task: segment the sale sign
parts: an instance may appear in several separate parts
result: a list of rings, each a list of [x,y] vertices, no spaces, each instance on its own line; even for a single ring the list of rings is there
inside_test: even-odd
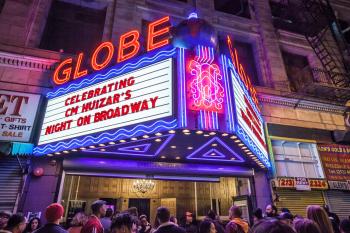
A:
[[[0,141],[8,141],[29,142],[35,119],[36,114],[40,99],[40,95],[31,94],[0,90]]]
[[[318,144],[318,150],[323,166],[326,177],[329,181],[340,181],[347,182],[347,180],[350,180],[350,146],[341,145],[335,144]]]
[[[116,76],[106,80],[54,98],[49,99],[38,145],[45,144],[100,132],[170,116],[173,114],[172,97],[172,59],[170,58],[161,61],[122,75]]]

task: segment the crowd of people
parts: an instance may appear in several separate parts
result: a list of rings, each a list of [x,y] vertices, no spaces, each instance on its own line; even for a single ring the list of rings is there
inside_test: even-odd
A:
[[[282,208],[280,214],[274,205],[267,205],[264,214],[262,209],[255,209],[253,224],[249,225],[242,217],[242,211],[240,207],[233,205],[229,210],[229,221],[224,223],[214,211],[210,210],[205,218],[199,222],[191,212],[187,211],[184,216],[179,222],[175,216],[171,216],[169,210],[165,207],[158,207],[155,221],[153,225],[149,223],[148,216],[143,214],[138,217],[138,210],[134,207],[122,212],[115,212],[110,208],[106,208],[106,201],[98,200],[91,205],[92,214],[88,216],[83,212],[78,212],[70,222],[67,230],[59,224],[64,217],[64,207],[56,202],[48,206],[45,211],[46,224],[41,226],[40,218],[35,217],[28,221],[22,214],[14,214],[4,211],[0,212],[0,233],[350,233],[350,219],[345,219],[341,221],[335,213],[330,212],[327,206],[322,207],[315,205],[311,205],[307,207],[307,217],[295,216],[286,208]]]

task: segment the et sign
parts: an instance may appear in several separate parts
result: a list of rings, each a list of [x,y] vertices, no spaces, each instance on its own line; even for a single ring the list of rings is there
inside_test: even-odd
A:
[[[40,95],[29,94],[9,91],[0,90],[0,141],[8,141],[29,142],[36,114],[40,99]]]

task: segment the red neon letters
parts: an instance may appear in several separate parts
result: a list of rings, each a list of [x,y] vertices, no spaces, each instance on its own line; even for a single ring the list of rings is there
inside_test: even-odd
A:
[[[62,85],[73,79],[78,79],[88,74],[88,67],[82,68],[85,58],[83,53],[79,53],[76,59],[73,62],[73,58],[69,58],[61,62],[54,71],[53,82],[57,85]],[[167,16],[148,24],[147,47],[147,52],[164,46],[169,44],[169,16]],[[140,35],[138,30],[132,30],[120,36],[118,50],[117,63],[123,62],[137,55],[140,50]],[[108,66],[111,62],[114,54],[115,46],[110,42],[103,42],[95,49],[91,58],[91,62],[90,66],[93,70],[98,71]],[[103,56],[103,61],[99,61],[100,55],[103,51],[107,52],[104,58]]]
[[[233,48],[231,37],[227,36],[227,42],[230,54],[233,64],[236,68],[239,74],[240,78],[250,93],[253,101],[256,105],[259,110],[259,103],[256,90],[252,84],[249,76],[247,75],[243,66],[239,61],[239,58],[237,50]]]

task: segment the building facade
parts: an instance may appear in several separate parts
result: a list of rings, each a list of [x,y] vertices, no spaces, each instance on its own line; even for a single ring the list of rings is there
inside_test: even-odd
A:
[[[245,215],[249,217],[249,211],[257,207],[264,208],[266,204],[273,202],[279,207],[288,207],[296,213],[303,214],[307,204],[339,203],[330,199],[337,194],[340,200],[348,200],[347,186],[341,190],[331,190],[325,170],[319,155],[319,144],[349,143],[344,136],[334,137],[345,134],[344,114],[346,97],[338,98],[349,87],[333,84],[323,90],[319,80],[328,80],[331,75],[305,34],[281,22],[286,19],[277,13],[283,8],[278,1],[260,1],[256,0],[226,1],[197,0],[195,4],[191,1],[166,0],[86,1],[67,0],[45,1],[14,1],[0,1],[0,91],[5,92],[41,95],[38,111],[32,114],[36,116],[30,138],[23,142],[37,146],[47,103],[45,96],[52,91],[54,71],[61,62],[71,57],[78,58],[81,53],[91,57],[94,50],[101,42],[109,41],[116,45],[120,44],[121,36],[134,29],[146,36],[148,24],[166,16],[170,16],[171,26],[179,25],[194,11],[215,29],[215,39],[220,43],[229,35],[239,55],[239,59],[257,92],[262,116],[265,122],[266,137],[272,165],[270,169],[261,169],[260,164],[245,165],[243,170],[223,163],[207,164],[209,170],[199,175],[194,166],[176,167],[176,160],[167,168],[160,164],[144,164],[120,163],[110,158],[101,161],[98,156],[92,156],[91,162],[78,160],[88,155],[55,154],[28,158],[29,162],[19,163],[28,169],[16,168],[17,157],[22,158],[19,152],[15,153],[14,145],[20,141],[14,138],[1,139],[4,147],[11,147],[11,152],[7,153],[6,162],[14,164],[11,175],[22,178],[11,188],[21,193],[10,198],[0,207],[25,212],[40,212],[51,202],[60,200],[69,211],[65,214],[68,220],[79,207],[88,210],[89,203],[98,198],[106,199],[112,207],[120,210],[136,205],[153,219],[155,208],[160,205],[169,205],[174,215],[179,216],[188,209],[203,217],[208,209],[214,209],[223,216],[227,216],[227,209],[233,202],[245,208]],[[349,2],[337,0],[331,3],[341,29],[344,31],[345,44],[349,42],[348,30],[350,19],[346,12],[350,10]],[[134,179],[153,179],[153,189],[145,194],[138,192]],[[346,73],[346,68],[338,67],[334,72]],[[297,198],[301,206],[293,206]],[[250,157],[238,148],[241,154]],[[196,125],[191,133],[195,134]],[[137,167],[145,170],[136,171]],[[109,167],[113,162],[115,167]]]

